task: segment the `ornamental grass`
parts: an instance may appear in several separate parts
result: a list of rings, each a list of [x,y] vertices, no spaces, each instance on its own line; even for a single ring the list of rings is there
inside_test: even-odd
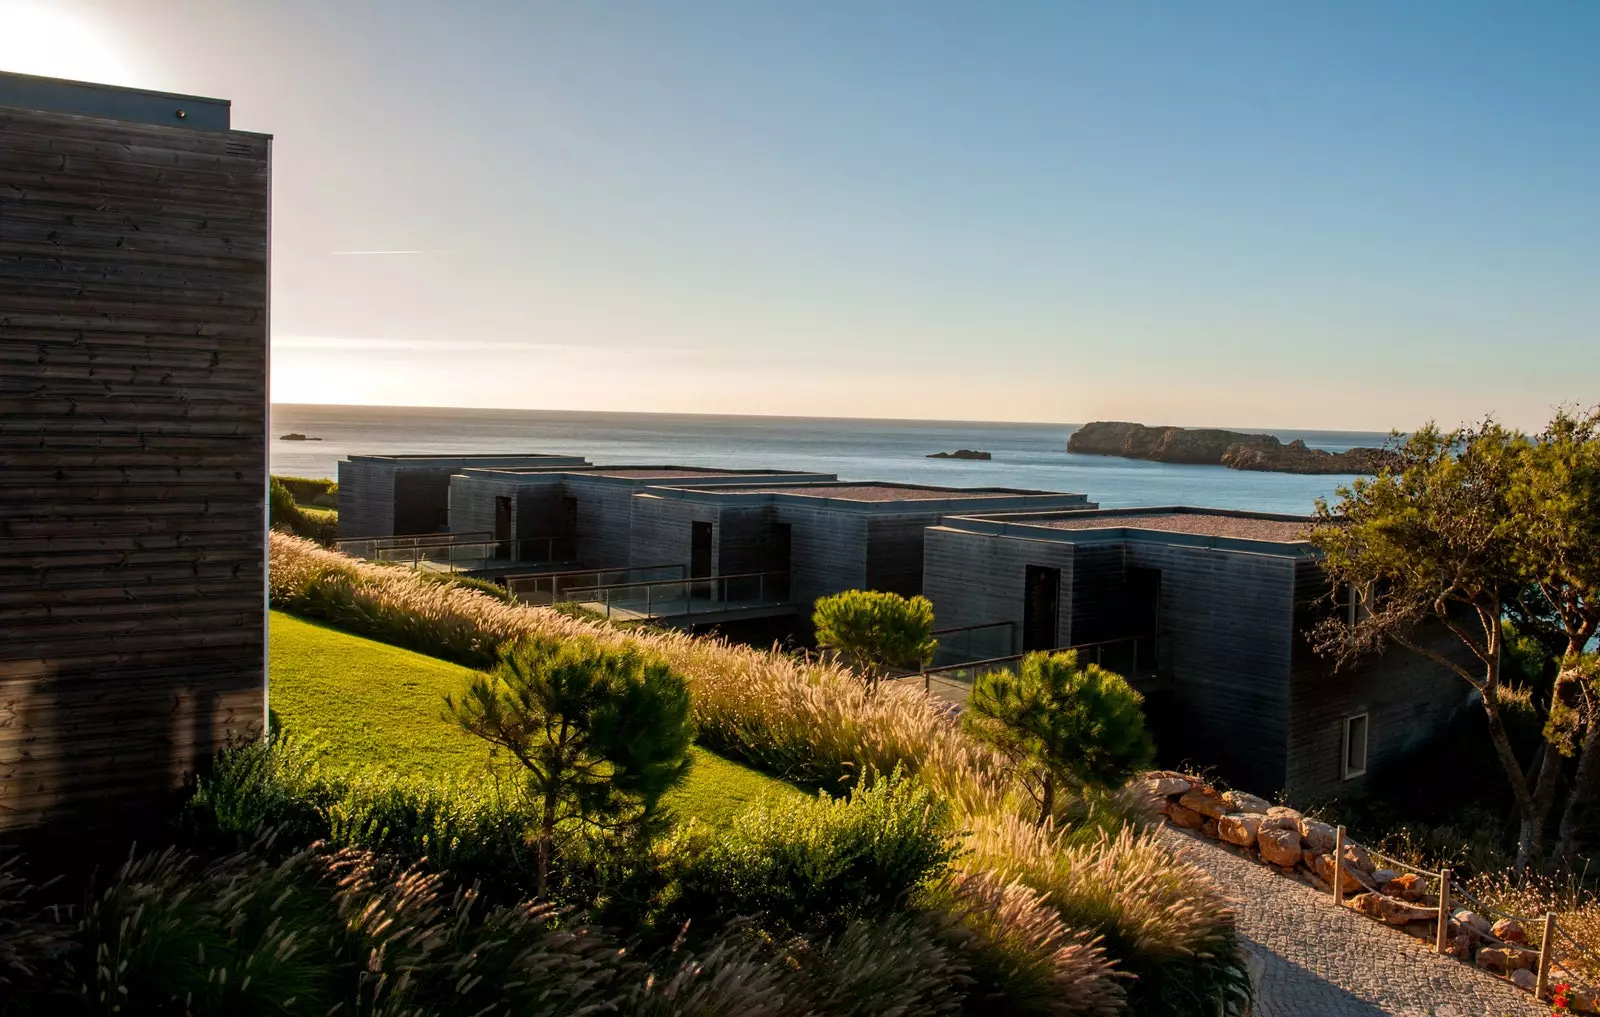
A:
[[[475,667],[487,667],[506,641],[529,634],[633,645],[658,655],[686,678],[693,698],[693,715],[701,744],[788,779],[830,789],[847,789],[868,771],[911,773],[950,804],[967,837],[957,871],[968,899],[975,895],[1021,914],[1041,901],[1055,911],[1061,930],[1033,914],[1016,934],[981,924],[968,907],[970,935],[982,944],[994,978],[1057,986],[1073,1004],[1020,1011],[1037,1013],[1177,1015],[1241,1012],[1251,995],[1229,905],[1208,874],[1175,858],[1140,826],[1139,811],[1116,798],[1099,799],[1086,823],[1070,829],[1035,826],[1004,759],[962,732],[945,707],[915,688],[887,684],[873,692],[838,665],[681,633],[644,629],[620,630],[535,607],[510,604],[459,586],[425,582],[408,568],[362,562],[286,534],[272,533],[270,590],[273,606],[354,632]],[[1003,959],[1028,944],[1026,963]]]

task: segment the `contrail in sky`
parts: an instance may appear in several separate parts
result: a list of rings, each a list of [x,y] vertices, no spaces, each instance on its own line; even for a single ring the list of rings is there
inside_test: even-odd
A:
[[[437,250],[419,249],[415,250],[399,249],[391,249],[389,250],[340,250],[329,252],[331,255],[340,256],[395,255],[440,255],[452,253],[447,250]]]

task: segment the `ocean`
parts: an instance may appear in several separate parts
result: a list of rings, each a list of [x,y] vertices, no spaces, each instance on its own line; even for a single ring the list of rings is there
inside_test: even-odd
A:
[[[336,478],[336,461],[350,454],[559,452],[581,455],[598,464],[764,467],[833,473],[846,480],[877,480],[964,487],[990,486],[1084,493],[1105,507],[1175,504],[1301,514],[1352,478],[1245,472],[1210,466],[1175,465],[1067,453],[1067,440],[1077,425],[468,409],[361,407],[282,404],[271,407],[270,465],[273,474]],[[1321,432],[1239,427],[1333,451],[1382,443],[1387,435],[1367,432]],[[991,451],[992,461],[932,460],[926,455],[961,448]],[[281,434],[299,432],[321,441],[282,441]]]

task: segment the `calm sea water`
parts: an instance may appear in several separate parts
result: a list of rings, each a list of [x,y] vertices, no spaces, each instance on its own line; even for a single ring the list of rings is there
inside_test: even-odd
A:
[[[847,480],[879,480],[955,486],[993,486],[1084,493],[1105,507],[1182,504],[1235,509],[1301,513],[1350,478],[1241,472],[1219,467],[1172,465],[1066,453],[1066,442],[1076,425],[976,423],[542,411],[284,405],[272,406],[271,470],[278,474],[333,478],[337,460],[349,454],[558,452],[584,455],[593,463],[778,468],[834,473]],[[1354,446],[1381,444],[1386,435],[1361,432],[1273,431],[1283,441],[1302,438],[1311,446],[1336,451]],[[991,451],[992,461],[929,460],[926,454],[966,447]],[[323,441],[285,442],[277,437],[290,431],[320,437]]]

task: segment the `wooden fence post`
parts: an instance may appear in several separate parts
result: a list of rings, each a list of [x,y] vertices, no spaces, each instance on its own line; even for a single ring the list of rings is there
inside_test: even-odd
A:
[[[1556,915],[1552,912],[1546,912],[1544,922],[1544,927],[1538,961],[1534,998],[1538,1001],[1544,1000],[1553,957],[1556,926]]]
[[[1333,868],[1332,889],[1334,902],[1336,906],[1342,905],[1343,895],[1343,870],[1342,857],[1344,852],[1345,832],[1344,826],[1340,825],[1336,828],[1336,837],[1333,858]]]
[[[1450,881],[1451,871],[1448,867],[1440,871],[1440,884],[1438,897],[1439,905],[1439,912],[1436,937],[1436,954],[1445,954],[1448,947],[1448,929],[1452,907],[1450,899]]]

